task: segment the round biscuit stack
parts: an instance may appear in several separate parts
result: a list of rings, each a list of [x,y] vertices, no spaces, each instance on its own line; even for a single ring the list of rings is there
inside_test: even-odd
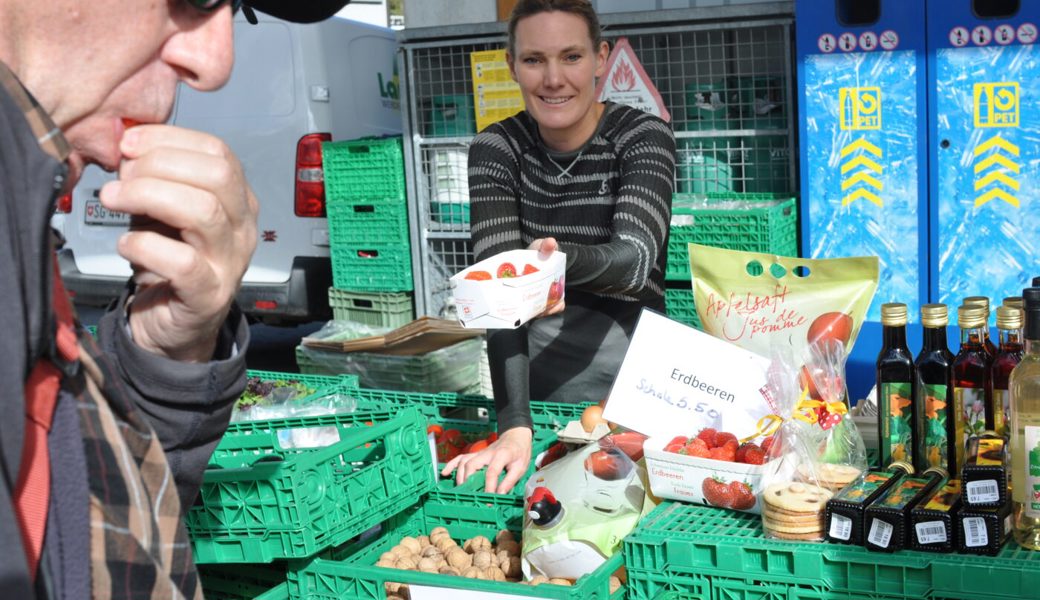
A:
[[[800,482],[782,482],[769,485],[762,494],[762,521],[764,530],[768,536],[779,539],[792,540],[816,540],[824,538],[824,511],[827,501],[834,495],[830,491],[821,487]]]

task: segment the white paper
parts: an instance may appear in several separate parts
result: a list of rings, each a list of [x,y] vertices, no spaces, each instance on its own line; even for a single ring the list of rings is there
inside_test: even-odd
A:
[[[409,584],[410,599],[415,600],[481,600],[485,599],[500,600],[530,600],[537,597],[495,593],[484,591],[468,590],[462,589],[433,587]]]
[[[772,412],[764,393],[769,361],[765,358],[670,319],[653,311],[644,309],[608,398],[603,418],[649,436],[695,435],[703,427],[713,427],[742,437],[753,434],[760,418]]]

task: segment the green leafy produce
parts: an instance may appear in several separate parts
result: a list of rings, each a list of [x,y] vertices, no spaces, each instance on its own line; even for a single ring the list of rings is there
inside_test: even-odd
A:
[[[257,377],[248,377],[245,391],[236,404],[237,409],[244,410],[257,405],[268,399],[275,398],[282,401],[297,397],[303,397],[313,394],[315,390],[296,380],[285,380],[267,381]]]

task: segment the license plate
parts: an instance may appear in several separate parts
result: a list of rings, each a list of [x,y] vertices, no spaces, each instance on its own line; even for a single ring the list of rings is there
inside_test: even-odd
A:
[[[112,211],[106,208],[97,200],[88,200],[85,209],[85,224],[99,225],[128,226],[130,222],[130,217],[127,213]]]

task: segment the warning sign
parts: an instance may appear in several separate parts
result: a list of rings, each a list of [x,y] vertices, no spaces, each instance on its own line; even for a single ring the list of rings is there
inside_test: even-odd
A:
[[[636,108],[655,115],[666,121],[670,121],[670,115],[659,92],[646,73],[627,39],[623,37],[618,39],[614,48],[608,59],[606,73],[598,83],[596,93],[599,101],[609,100]]]

